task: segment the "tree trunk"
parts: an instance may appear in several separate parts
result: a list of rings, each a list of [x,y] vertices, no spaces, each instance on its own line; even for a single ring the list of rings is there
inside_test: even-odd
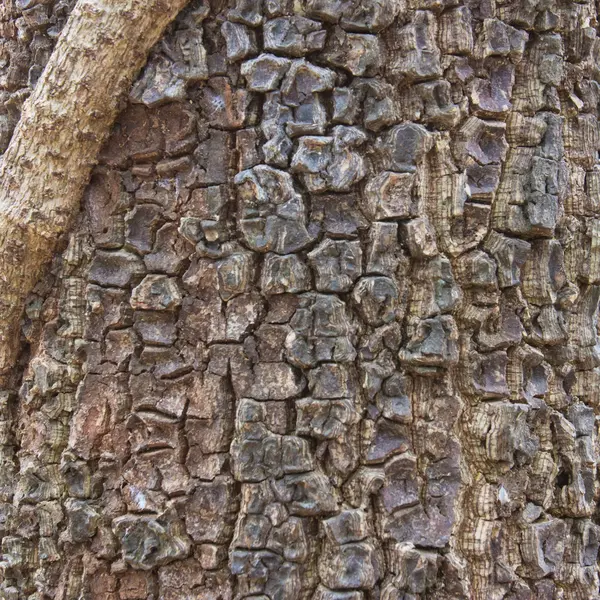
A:
[[[66,140],[60,119],[38,130],[30,120],[52,93],[51,65],[76,60],[70,49],[88,43],[71,27],[58,43],[4,155],[4,173],[21,157],[17,194],[27,215],[43,218],[45,184],[71,215],[87,182],[81,211],[47,272],[27,299],[20,332],[20,360],[0,398],[0,525],[2,569],[0,597],[12,600],[224,600],[252,597],[256,600],[585,600],[598,598],[597,413],[600,409],[600,347],[596,320],[600,288],[599,47],[596,5],[591,1],[455,0],[216,0],[208,4],[193,0],[150,54],[89,179],[87,173],[117,102],[116,91],[133,71],[136,41],[165,26],[149,8],[122,49],[133,58],[120,78],[112,49],[88,62],[91,83],[110,76],[112,84],[80,101],[80,89],[60,91],[84,132],[94,109],[106,109],[95,139]],[[28,89],[26,73],[40,73],[69,5],[25,0],[1,8],[0,143],[8,138]],[[31,286],[41,271],[35,239],[13,266]]]

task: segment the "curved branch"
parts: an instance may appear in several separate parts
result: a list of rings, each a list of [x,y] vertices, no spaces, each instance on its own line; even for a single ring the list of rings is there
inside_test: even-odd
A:
[[[129,89],[136,74],[143,65],[150,49],[158,40],[166,27],[189,0],[79,0],[33,93],[24,106],[21,118],[0,166],[0,374],[6,374],[14,364],[19,346],[19,328],[25,300],[40,276],[43,266],[51,259],[58,239],[68,228],[78,210],[81,198],[99,151],[115,120],[121,95]]]

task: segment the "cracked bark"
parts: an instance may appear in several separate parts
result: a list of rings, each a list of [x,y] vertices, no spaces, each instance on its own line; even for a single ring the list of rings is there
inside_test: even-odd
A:
[[[0,594],[7,598],[122,600],[174,599],[335,600],[578,600],[598,598],[597,426],[600,374],[597,311],[600,294],[600,237],[597,6],[593,2],[445,0],[205,2],[193,0],[152,50],[147,65],[133,85],[87,184],[82,209],[48,271],[29,296],[20,332],[30,349],[0,396]],[[0,125],[13,122],[54,39],[49,32],[66,15],[63,3],[19,2],[0,18],[10,58],[0,72]]]

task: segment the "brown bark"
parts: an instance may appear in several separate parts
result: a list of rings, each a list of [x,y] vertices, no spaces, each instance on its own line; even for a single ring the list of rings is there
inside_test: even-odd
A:
[[[116,116],[122,94],[130,88],[132,80],[145,61],[149,50],[160,37],[165,28],[186,4],[188,0],[81,0],[77,4],[33,93],[25,105],[22,115],[0,167],[0,374],[6,373],[13,366],[19,346],[19,324],[26,296],[38,280],[43,268],[52,256],[57,240],[68,228],[77,212],[82,194],[100,149]]]
[[[15,389],[0,392],[0,597],[27,600],[598,600],[600,539],[597,418],[600,413],[600,346],[598,332],[600,285],[600,191],[597,3],[583,0],[295,0],[193,0],[152,53],[98,159],[65,252],[56,254],[49,273],[30,296],[21,332],[30,344],[29,364]],[[25,81],[24,68],[10,81]]]

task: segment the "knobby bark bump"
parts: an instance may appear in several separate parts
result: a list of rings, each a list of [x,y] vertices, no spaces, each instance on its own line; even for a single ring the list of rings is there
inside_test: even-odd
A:
[[[52,257],[57,240],[67,229],[78,209],[81,197],[100,149],[117,114],[120,99],[145,61],[150,48],[157,42],[165,28],[186,4],[188,0],[79,0],[33,93],[25,105],[22,115],[0,167],[0,374],[4,374],[13,366],[19,347],[19,327],[25,299],[36,283],[44,266]]]

